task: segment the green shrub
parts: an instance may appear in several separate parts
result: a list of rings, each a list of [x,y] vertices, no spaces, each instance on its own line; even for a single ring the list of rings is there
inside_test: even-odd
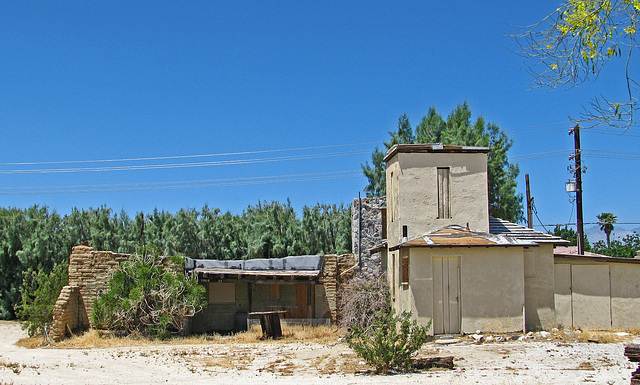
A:
[[[179,333],[184,329],[185,317],[189,317],[201,310],[205,303],[205,288],[197,283],[196,277],[183,273],[184,257],[175,256],[168,259],[160,257],[157,249],[144,248],[140,250],[115,270],[109,284],[108,291],[99,296],[94,305],[91,317],[95,326],[133,335],[154,336],[159,339],[166,339],[173,333]]]
[[[37,271],[29,269],[23,273],[23,285],[21,295],[21,301],[17,308],[17,317],[23,321],[22,327],[27,330],[29,336],[40,334],[44,334],[47,329],[51,326],[53,319],[53,309],[62,288],[68,284],[68,263],[61,263],[54,266],[51,272]]]
[[[355,325],[345,337],[348,344],[358,355],[375,368],[377,374],[386,374],[393,370],[408,371],[412,369],[412,355],[419,350],[429,337],[428,331],[431,325],[431,320],[427,326],[419,326],[415,320],[411,321],[411,313],[407,311],[398,316],[392,311],[390,312],[377,312],[370,326],[363,328]]]

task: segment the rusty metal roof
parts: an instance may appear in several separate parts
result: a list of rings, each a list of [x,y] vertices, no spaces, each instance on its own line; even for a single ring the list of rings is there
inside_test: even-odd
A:
[[[545,233],[498,218],[489,217],[489,231],[491,234],[504,235],[517,239],[531,241],[538,243],[549,243],[557,245],[567,245],[569,242],[555,235]]]
[[[503,235],[499,235],[487,233],[476,232],[468,230],[463,227],[455,225],[452,225],[425,235],[407,240],[389,248],[389,250],[395,250],[406,247],[429,247],[433,248],[438,247],[534,247],[538,244],[531,241],[518,239]]]
[[[489,147],[463,146],[444,145],[439,143],[434,143],[432,144],[397,144],[393,146],[388,150],[384,160],[386,162],[398,153],[489,153]]]

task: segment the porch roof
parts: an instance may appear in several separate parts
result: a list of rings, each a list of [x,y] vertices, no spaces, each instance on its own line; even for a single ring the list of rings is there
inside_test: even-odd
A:
[[[428,247],[432,248],[441,247],[534,247],[539,245],[535,242],[514,238],[508,236],[470,231],[460,226],[452,225],[428,234],[407,240],[389,248],[389,250],[396,250],[407,247]]]
[[[212,277],[216,278],[257,279],[313,279],[318,278],[322,271],[324,260],[324,256],[320,255],[306,255],[304,256],[291,256],[282,258],[264,259],[234,260],[215,260],[191,259],[187,261],[188,266],[187,269],[194,271],[200,276]]]

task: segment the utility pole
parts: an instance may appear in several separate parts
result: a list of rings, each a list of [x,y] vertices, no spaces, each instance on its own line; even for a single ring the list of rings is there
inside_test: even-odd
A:
[[[582,195],[582,183],[581,178],[582,172],[580,138],[580,133],[579,124],[576,124],[574,128],[569,131],[569,135],[574,134],[575,153],[568,160],[574,159],[575,163],[575,168],[570,171],[574,174],[576,185],[576,195],[577,217],[577,238],[578,254],[580,255],[584,254],[584,239],[583,218]]]
[[[531,196],[530,191],[529,174],[525,174],[526,186],[526,197],[527,203],[526,201],[527,215],[528,227],[533,229],[533,216],[532,211],[533,199]]]

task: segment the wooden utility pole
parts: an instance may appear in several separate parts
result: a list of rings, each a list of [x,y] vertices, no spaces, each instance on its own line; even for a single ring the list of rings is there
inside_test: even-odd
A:
[[[530,190],[529,174],[525,174],[526,186],[526,202],[528,227],[533,229],[533,219],[532,210],[533,198],[531,197]]]
[[[569,135],[573,134],[574,136],[575,153],[569,159],[574,159],[575,163],[575,168],[571,170],[574,174],[576,185],[576,195],[577,217],[577,238],[578,254],[580,255],[584,254],[584,238],[583,219],[582,196],[582,185],[581,176],[582,172],[581,159],[580,134],[579,126],[577,123],[574,128],[569,131]]]

